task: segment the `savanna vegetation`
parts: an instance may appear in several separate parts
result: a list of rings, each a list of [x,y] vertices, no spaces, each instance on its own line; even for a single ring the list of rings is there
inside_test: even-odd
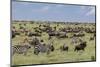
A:
[[[45,64],[52,63],[73,62],[90,61],[95,61],[96,59],[95,53],[96,45],[95,41],[96,37],[95,23],[91,23],[71,22],[53,22],[31,21],[13,21],[12,24],[12,65],[19,65],[36,64]],[[24,46],[27,45],[29,46]]]

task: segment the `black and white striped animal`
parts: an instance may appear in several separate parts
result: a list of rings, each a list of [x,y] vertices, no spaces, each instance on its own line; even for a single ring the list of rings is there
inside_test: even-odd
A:
[[[19,54],[23,54],[26,55],[28,51],[29,48],[30,50],[31,46],[27,45],[14,45],[16,46],[12,46],[12,55],[16,54],[15,53]]]
[[[54,51],[54,46],[52,45],[40,44],[39,44],[35,46],[34,49],[34,54],[38,55],[40,52],[43,53],[47,53],[48,54],[52,51]]]

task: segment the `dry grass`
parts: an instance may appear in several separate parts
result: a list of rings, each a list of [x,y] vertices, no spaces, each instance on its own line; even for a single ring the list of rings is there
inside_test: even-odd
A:
[[[87,41],[87,46],[85,50],[86,51],[74,52],[74,47],[72,43],[71,44],[71,40],[70,38],[58,39],[55,37],[53,37],[51,41],[48,40],[48,36],[46,32],[45,34],[43,31],[42,35],[43,36],[39,38],[42,39],[46,42],[44,43],[48,43],[52,41],[53,41],[53,44],[56,49],[57,49],[62,45],[65,43],[69,46],[69,51],[67,52],[65,51],[61,52],[60,50],[56,50],[53,52],[52,52],[48,55],[45,53],[41,53],[37,56],[38,55],[34,55],[33,50],[34,49],[30,49],[27,55],[25,56],[21,54],[15,54],[12,58],[12,65],[20,65],[35,64],[40,64],[53,63],[68,62],[84,61],[92,61],[94,60],[90,58],[93,57],[95,58],[95,40],[91,41],[89,41],[90,36],[94,34],[91,34],[85,33],[85,37],[82,37],[83,40]],[[17,36],[13,39],[12,40],[12,45],[15,45],[22,41],[24,41],[22,40],[26,37],[23,35],[19,36]],[[33,30],[30,28],[34,27],[37,27],[38,25],[37,23],[31,24],[30,25],[27,21],[26,26],[27,24],[26,28],[29,29]],[[63,24],[62,24],[58,27],[56,28],[59,29],[61,27],[67,27],[69,26],[73,28],[74,26],[75,28],[75,25]],[[12,23],[12,25],[16,27],[18,30],[19,26],[19,23]],[[90,25],[92,24],[86,24],[86,26],[83,25],[85,24],[81,24],[78,26],[87,27],[91,27]],[[51,24],[52,27],[57,25],[55,24]],[[74,33],[69,34],[71,33],[68,33],[68,36],[72,36],[70,35]],[[24,24],[22,23],[21,23],[22,25]],[[45,35],[45,36],[43,35],[44,33]]]

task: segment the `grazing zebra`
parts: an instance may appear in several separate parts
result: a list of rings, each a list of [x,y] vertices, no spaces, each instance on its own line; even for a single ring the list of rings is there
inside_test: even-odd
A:
[[[54,46],[49,44],[50,45],[43,44],[39,44],[35,46],[34,49],[34,54],[38,55],[40,53],[38,52],[44,53],[51,54],[49,53],[54,51]]]
[[[27,45],[14,45],[16,46],[12,46],[12,54],[13,56],[16,52],[18,54],[22,54],[26,55],[26,54],[29,48],[30,50],[31,46]]]

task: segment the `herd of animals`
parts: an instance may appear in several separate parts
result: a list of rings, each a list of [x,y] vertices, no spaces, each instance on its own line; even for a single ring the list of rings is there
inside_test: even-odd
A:
[[[68,52],[71,47],[69,46],[65,43],[60,46],[59,49],[56,49],[56,47],[53,43],[54,41],[47,43],[49,44],[45,43],[44,39],[40,39],[40,37],[44,36],[46,36],[41,34],[46,33],[47,36],[48,34],[48,42],[50,39],[51,41],[53,37],[58,38],[56,39],[61,39],[68,38],[72,40],[72,44],[78,43],[77,45],[73,45],[74,47],[73,51],[75,52],[84,51],[88,44],[87,41],[86,41],[81,38],[86,36],[86,32],[87,34],[91,34],[93,35],[89,37],[89,41],[95,40],[96,35],[95,24],[94,22],[93,24],[91,23],[89,28],[87,25],[87,24],[90,25],[87,23],[83,23],[83,27],[82,25],[81,27],[82,23],[59,23],[58,22],[56,23],[44,23],[44,25],[41,21],[40,23],[35,23],[36,24],[38,25],[36,26],[34,26],[34,24],[34,22],[27,23],[23,22],[19,23],[18,22],[14,22],[12,25],[12,40],[17,37],[17,36],[22,37],[22,33],[25,38],[22,41],[22,43],[18,43],[17,45],[13,45],[12,43],[12,55],[15,55],[16,53],[18,54],[22,54],[27,55],[29,49],[32,49],[33,51],[32,53],[36,55],[39,55],[41,53],[46,53],[47,55],[56,50],[59,50]],[[27,28],[27,24],[30,24],[31,26],[31,28],[29,29]],[[71,33],[73,33],[70,36],[66,34]],[[71,25],[74,24],[72,25],[76,27],[73,27],[70,26],[70,24]],[[16,23],[17,25],[19,27],[16,27]],[[62,26],[65,25],[64,27],[61,27],[62,24]],[[52,24],[55,24],[53,27]],[[33,28],[32,26],[33,24]],[[68,27],[67,25],[68,25],[69,25]],[[86,26],[88,27],[85,27]]]

